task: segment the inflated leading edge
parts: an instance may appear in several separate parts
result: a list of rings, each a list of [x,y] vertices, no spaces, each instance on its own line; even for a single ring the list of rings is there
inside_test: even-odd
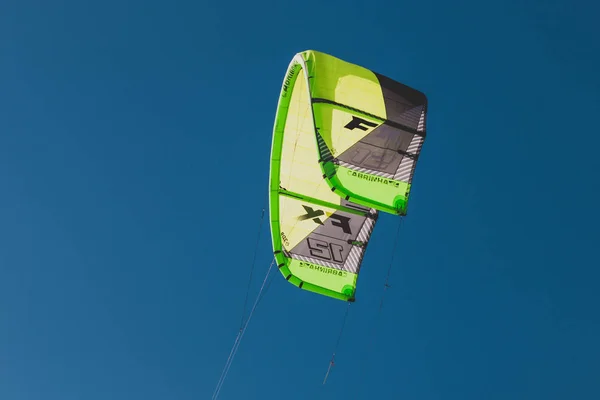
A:
[[[415,166],[425,135],[426,98],[422,93],[366,69],[316,51],[306,51],[296,55],[289,66],[281,90],[273,135],[270,180],[270,213],[273,247],[279,269],[287,280],[304,289],[346,301],[353,301],[361,263],[377,217],[377,210],[405,216]]]

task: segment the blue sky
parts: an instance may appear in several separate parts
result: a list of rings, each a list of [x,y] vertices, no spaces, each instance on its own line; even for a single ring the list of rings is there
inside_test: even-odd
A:
[[[409,214],[404,223],[384,309],[372,335],[397,222],[391,215],[381,217],[363,263],[357,302],[352,304],[334,368],[325,387],[321,385],[347,305],[297,289],[276,274],[253,318],[221,392],[220,399],[458,399],[599,399],[600,335],[598,251],[599,139],[596,119],[600,112],[600,30],[595,27],[599,6],[593,2],[547,1],[462,2],[335,1],[273,2],[45,1],[7,0],[0,7],[0,393],[2,400],[210,399],[238,329],[262,207],[266,206],[271,132],[279,88],[289,60],[298,50],[316,49],[371,68],[425,92],[429,99],[428,137],[415,176]],[[251,294],[252,301],[271,259],[270,236],[264,223]]]

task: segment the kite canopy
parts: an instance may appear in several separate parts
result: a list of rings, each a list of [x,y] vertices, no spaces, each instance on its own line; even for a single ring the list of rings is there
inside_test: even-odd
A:
[[[365,250],[376,222],[378,210],[405,216],[415,166],[425,135],[426,98],[424,94],[367,69],[317,51],[306,51],[296,55],[289,65],[281,90],[273,134],[270,177],[270,213],[273,247],[279,269],[288,281],[304,289],[346,301],[354,301],[357,280]]]

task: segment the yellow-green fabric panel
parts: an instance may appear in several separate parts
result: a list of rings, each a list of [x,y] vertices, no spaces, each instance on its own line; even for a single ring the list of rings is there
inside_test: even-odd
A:
[[[305,72],[301,69],[295,82],[293,89],[284,130],[280,166],[280,186],[289,191],[320,199],[331,203],[340,204],[340,197],[333,193],[324,179],[320,166],[311,107],[311,103],[308,93]],[[283,208],[280,212],[286,212]]]
[[[356,110],[361,114],[374,115],[382,119],[386,119],[386,109],[382,91],[378,80],[374,73],[367,69],[347,62],[327,54],[315,51],[307,51],[302,54],[307,62],[311,77],[311,85],[310,89],[312,98],[330,100]],[[365,131],[358,129],[350,131],[343,128],[353,117],[349,110],[329,104],[323,104],[315,103],[314,108],[316,124],[322,137],[334,156],[342,153],[369,133],[372,129]]]
[[[332,100],[339,103],[385,119],[386,111],[382,90],[376,75],[371,71],[365,68],[342,60],[336,57],[320,52],[311,50],[302,52],[310,71],[310,76],[314,78],[311,82],[311,97]]]
[[[315,224],[312,219],[301,220],[299,217],[308,213],[304,207],[306,205],[316,210],[316,206],[305,200],[301,200],[283,195],[280,195],[280,226],[283,248],[289,252],[295,247],[320,225]],[[318,205],[318,210],[325,212],[317,217],[324,225],[331,214],[335,213],[336,209]]]
[[[382,121],[373,117],[332,104],[324,103],[315,103],[313,106],[314,111],[315,123],[319,128],[319,132],[330,150],[333,157],[337,157],[373,131]],[[370,122],[374,125],[369,125],[361,124],[362,129],[345,129],[345,126],[352,121],[355,115],[359,115],[365,120]]]

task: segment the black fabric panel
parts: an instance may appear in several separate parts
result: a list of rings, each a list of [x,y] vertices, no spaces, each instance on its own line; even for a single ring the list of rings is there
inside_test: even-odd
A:
[[[401,161],[409,146],[413,137],[413,134],[386,124],[382,124],[355,144],[338,156],[338,159],[345,162],[359,167],[391,174],[395,174]]]
[[[421,113],[425,109],[426,111],[427,99],[424,93],[389,78],[381,74],[375,73],[381,85],[387,114],[387,119],[409,127],[415,129],[417,128]]]

